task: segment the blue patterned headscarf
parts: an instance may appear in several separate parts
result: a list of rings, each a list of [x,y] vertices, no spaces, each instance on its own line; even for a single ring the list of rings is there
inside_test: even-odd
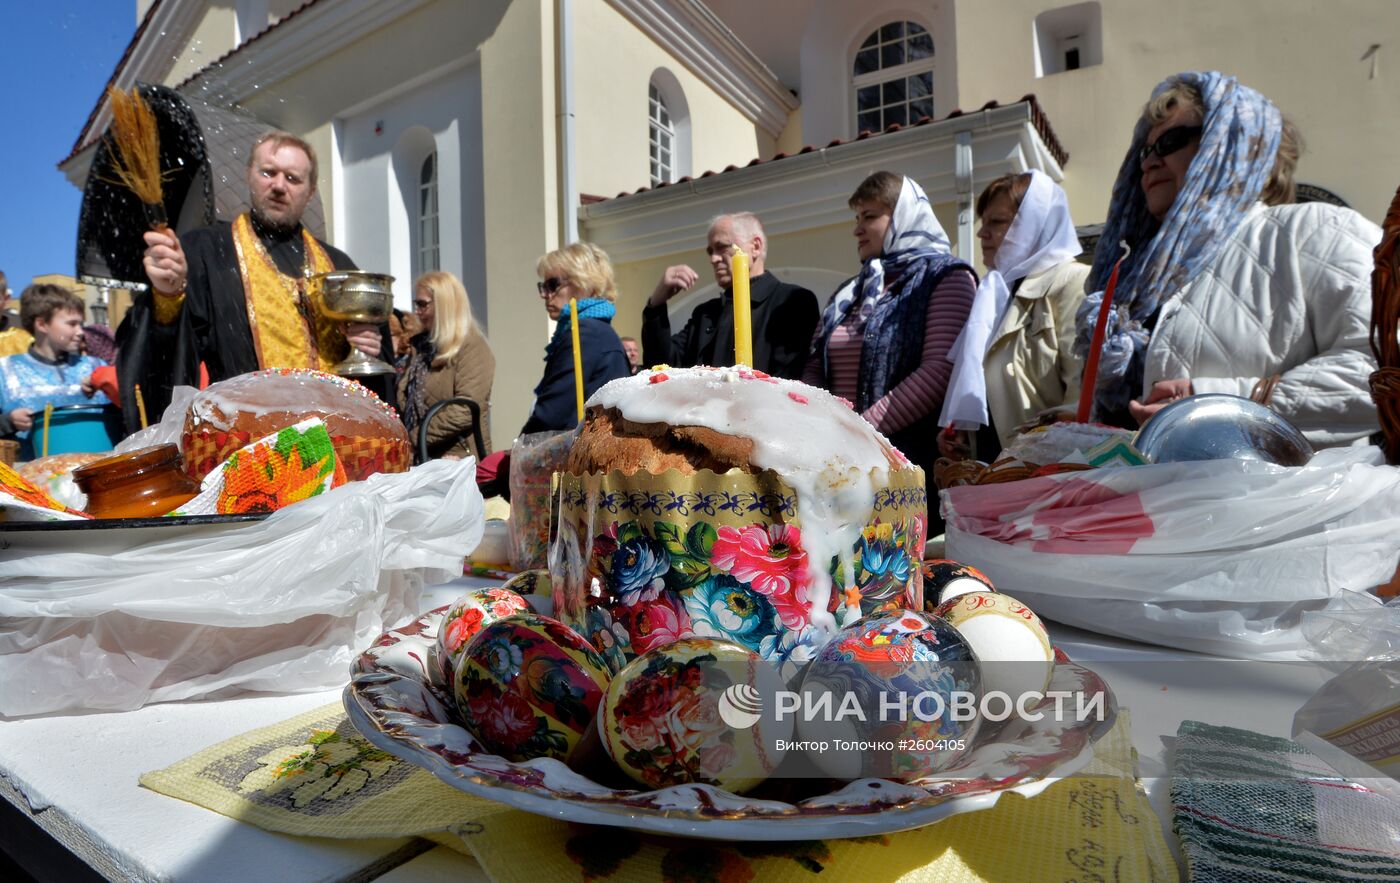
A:
[[[853,307],[857,308],[864,344],[857,390],[856,411],[865,411],[912,371],[922,358],[922,341],[929,295],[947,270],[968,265],[951,255],[948,237],[939,223],[922,188],[910,178],[904,176],[900,194],[884,239],[882,255],[865,261],[859,275],[835,294],[823,313],[814,352],[822,361],[824,379],[829,377],[826,348],[833,330],[842,322]],[[888,292],[883,291],[886,273],[895,280]]]
[[[1098,420],[1126,416],[1128,402],[1141,393],[1149,332],[1144,326],[1164,301],[1193,281],[1200,271],[1208,267],[1263,190],[1276,160],[1282,129],[1281,113],[1267,98],[1227,75],[1214,71],[1179,73],[1156,86],[1153,97],[1180,82],[1194,88],[1202,97],[1204,116],[1200,147],[1187,172],[1185,182],[1160,225],[1149,212],[1142,189],[1139,152],[1154,124],[1140,118],[1113,189],[1107,222],[1097,246],[1086,287],[1091,291],[1077,313],[1076,356],[1086,358],[1106,284],[1125,240],[1132,250],[1120,271],[1099,364],[1094,410]]]

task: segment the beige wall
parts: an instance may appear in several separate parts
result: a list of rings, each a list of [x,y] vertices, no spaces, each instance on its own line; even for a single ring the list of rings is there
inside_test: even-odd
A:
[[[609,197],[649,186],[648,119],[648,86],[656,68],[667,68],[679,82],[688,106],[691,136],[691,168],[679,173],[696,175],[771,153],[776,140],[763,132],[609,4],[599,1],[574,4],[575,53],[576,165],[580,191]]]
[[[542,356],[549,332],[547,317],[536,291],[535,261],[559,243],[559,206],[555,128],[555,24],[553,0],[514,0],[493,35],[481,47],[483,166],[487,171],[483,195],[487,210],[486,272],[492,348],[497,362],[492,398],[492,443],[496,448],[508,447],[530,413],[533,389],[543,372]]]
[[[174,86],[221,57],[234,48],[236,17],[232,2],[219,3],[208,3],[188,43],[175,61],[164,81],[165,85]]]
[[[1299,165],[1298,180],[1332,190],[1373,221],[1380,222],[1400,176],[1395,170],[1396,145],[1400,143],[1400,117],[1394,100],[1400,80],[1400,62],[1383,46],[1375,80],[1369,79],[1371,63],[1358,60],[1370,45],[1400,31],[1400,5],[1390,0],[1229,0],[1182,0],[1166,6],[1155,0],[1102,0],[1103,64],[1037,79],[1034,74],[1033,27],[1036,14],[1064,4],[1033,0],[961,0],[957,16],[960,104],[973,109],[988,100],[1010,101],[1034,91],[1070,155],[1065,184],[1077,224],[1101,222],[1136,119],[1153,86],[1168,74],[1189,69],[1220,69],[1264,93],[1300,126],[1309,147]]]

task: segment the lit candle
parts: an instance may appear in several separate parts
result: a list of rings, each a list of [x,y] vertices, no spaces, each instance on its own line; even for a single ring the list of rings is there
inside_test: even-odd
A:
[[[743,250],[736,247],[731,262],[733,298],[733,323],[735,338],[735,363],[753,367],[749,257]]]
[[[577,299],[571,297],[569,302],[570,310],[570,328],[572,344],[574,376],[576,396],[577,419],[580,425],[583,421],[584,413],[584,381],[580,338]]]
[[[1130,253],[1130,249],[1125,241],[1120,243],[1125,252],[1114,265],[1103,296],[1090,348],[1088,352],[1081,388],[1077,417],[1077,422],[1084,423],[1089,421],[1095,396],[1098,366],[1119,272],[1122,263]]]
[[[49,428],[53,411],[53,407],[52,403],[46,403],[44,411],[44,425],[42,439],[41,457],[48,457],[49,441]]]
[[[140,384],[134,384],[134,395],[138,410],[141,428],[144,429],[148,427],[147,415],[142,392]]]

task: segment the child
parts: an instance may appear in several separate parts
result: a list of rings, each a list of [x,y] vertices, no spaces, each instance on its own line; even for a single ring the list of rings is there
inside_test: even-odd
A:
[[[107,396],[95,392],[90,382],[92,371],[105,363],[97,358],[79,355],[83,332],[84,303],[79,297],[63,287],[51,284],[35,284],[28,287],[21,296],[21,323],[35,340],[26,353],[0,358],[0,436],[18,437],[22,445],[22,456],[29,458],[39,455],[30,440],[32,431],[40,422],[46,405],[111,404]]]

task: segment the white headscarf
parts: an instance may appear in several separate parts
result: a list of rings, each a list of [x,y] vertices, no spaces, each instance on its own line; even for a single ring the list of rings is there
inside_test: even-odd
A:
[[[1063,189],[1042,172],[1032,169],[1030,185],[996,254],[997,269],[990,270],[980,283],[967,321],[947,357],[954,365],[939,421],[940,426],[953,426],[958,429],[972,429],[989,423],[986,399],[986,385],[983,362],[993,334],[1004,317],[1011,298],[1011,285],[1019,280],[1074,258],[1082,251]]]

